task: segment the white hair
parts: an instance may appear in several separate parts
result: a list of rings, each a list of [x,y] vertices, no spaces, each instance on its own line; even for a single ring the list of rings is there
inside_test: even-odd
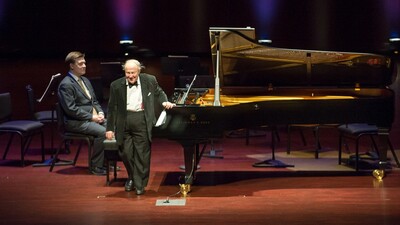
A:
[[[145,68],[138,60],[134,59],[128,59],[128,61],[127,59],[123,65],[122,64],[123,70],[125,69],[125,65],[129,63],[133,63],[134,64],[141,70]]]

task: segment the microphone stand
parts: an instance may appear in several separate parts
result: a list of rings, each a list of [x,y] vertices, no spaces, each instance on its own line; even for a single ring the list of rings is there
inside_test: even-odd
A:
[[[34,167],[51,166],[51,165],[54,159],[55,160],[60,161],[55,164],[56,165],[70,165],[72,161],[62,161],[53,158],[54,142],[54,124],[58,118],[54,117],[55,113],[55,109],[54,104],[51,110],[51,151],[52,151],[50,160],[48,159],[41,163],[37,163],[32,165]],[[57,90],[57,86],[59,82],[60,76],[61,78],[61,73],[57,73],[57,74],[52,75],[48,84],[45,90],[40,98],[36,100],[39,103],[43,101],[45,99],[49,98],[49,96],[54,96]]]
[[[37,103],[38,102],[40,103],[49,93],[51,90],[51,94],[54,95],[55,87],[54,88],[55,84],[55,78],[59,78],[57,77],[61,76],[61,73],[57,73],[57,74],[52,75],[48,84],[44,92],[41,97],[42,98],[37,99]]]
[[[263,161],[257,162],[253,164],[253,167],[268,167],[279,168],[294,167],[294,165],[288,164],[285,163],[275,159],[275,137],[276,132],[279,132],[274,128],[272,128],[271,133],[271,143],[272,155],[272,159],[268,159]]]

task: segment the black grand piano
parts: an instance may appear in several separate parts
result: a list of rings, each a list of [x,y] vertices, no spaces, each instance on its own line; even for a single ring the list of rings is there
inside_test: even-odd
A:
[[[394,63],[391,58],[383,55],[362,53],[307,50],[277,48],[265,46],[256,42],[254,28],[223,28],[213,27],[209,29],[211,49],[211,54],[214,67],[215,81],[215,88],[197,90],[184,93],[177,101],[182,103],[167,112],[166,122],[156,129],[157,134],[177,141],[183,146],[185,165],[185,184],[192,184],[201,155],[199,144],[211,138],[221,138],[225,130],[230,130],[267,125],[312,124],[330,124],[367,123],[377,125],[381,132],[388,132],[394,120],[394,92],[387,87],[395,80]],[[387,146],[380,145],[380,162],[386,162],[386,156]]]

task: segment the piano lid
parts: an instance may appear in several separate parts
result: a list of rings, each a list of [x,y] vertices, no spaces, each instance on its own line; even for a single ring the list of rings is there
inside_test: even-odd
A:
[[[364,87],[384,87],[393,83],[396,77],[392,60],[386,56],[367,53],[324,51],[278,48],[266,46],[257,43],[255,39],[255,29],[250,27],[242,28],[226,28],[210,27],[209,31],[213,66],[215,75],[220,77],[220,87],[229,86],[315,86],[353,87],[357,86]]]

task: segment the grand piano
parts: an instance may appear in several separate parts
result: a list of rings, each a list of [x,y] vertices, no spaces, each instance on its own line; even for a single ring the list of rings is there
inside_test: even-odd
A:
[[[213,138],[219,138],[223,136],[224,131],[265,125],[270,126],[296,124],[331,124],[364,123],[374,124],[378,126],[380,132],[388,133],[394,120],[394,92],[387,87],[396,79],[395,64],[390,57],[378,54],[364,53],[308,50],[277,48],[266,46],[258,43],[255,39],[255,29],[250,27],[242,28],[225,28],[211,27],[209,30],[212,62],[214,67],[215,87],[207,89],[191,89],[178,95],[177,102],[182,103],[167,112],[165,123],[156,129],[157,134],[177,141],[182,145],[184,152],[185,169],[184,184],[192,184],[195,178],[197,167],[202,155],[202,151],[199,144]],[[382,140],[380,147],[380,162],[387,162],[386,155],[387,147]]]

